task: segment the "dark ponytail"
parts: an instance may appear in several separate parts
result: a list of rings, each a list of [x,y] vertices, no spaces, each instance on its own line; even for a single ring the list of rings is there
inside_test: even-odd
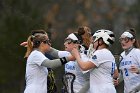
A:
[[[130,28],[130,29],[126,31],[129,32],[133,35],[133,39],[135,39],[134,47],[136,48],[140,48],[139,43],[136,36],[136,30],[134,28]]]
[[[39,29],[41,30],[33,30],[31,31],[31,35],[35,36],[37,34],[47,34],[45,30]]]
[[[80,35],[82,39],[84,46],[86,46],[86,48],[88,48],[91,42],[90,43],[91,39],[90,41],[91,33],[91,29],[89,27],[85,26],[81,26],[80,28],[79,26],[77,33],[78,31],[78,35]]]
[[[85,32],[84,27],[79,27],[77,33],[78,31],[78,35],[80,35],[80,36],[85,34]]]

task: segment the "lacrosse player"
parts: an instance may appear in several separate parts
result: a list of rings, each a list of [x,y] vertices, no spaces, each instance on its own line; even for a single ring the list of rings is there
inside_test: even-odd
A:
[[[111,52],[109,51],[108,47],[114,43],[114,35],[112,31],[102,29],[97,31],[96,31],[93,36],[93,46],[95,50],[95,52],[94,50],[91,57],[88,61],[84,62],[80,56],[79,51],[75,48],[73,49],[71,53],[76,59],[78,64],[82,70],[87,71],[85,70],[90,70],[90,93],[116,93],[116,90],[113,83],[113,78],[115,73],[118,73],[115,62],[115,59]]]
[[[32,43],[31,53],[29,53],[29,55],[27,59],[26,68],[26,87],[24,91],[24,93],[47,93],[47,81],[48,69],[46,68],[55,68],[65,64],[66,63],[71,60],[73,60],[73,57],[72,56],[68,57],[64,57],[59,59],[51,60],[50,60],[46,57],[45,56],[45,52],[49,51],[50,49],[51,44],[50,42],[47,34],[38,34],[36,35],[30,37],[30,38],[33,44]]]
[[[121,45],[124,51],[121,54],[120,60],[120,64],[119,68],[123,77],[124,83],[124,93],[140,93],[140,51],[137,39],[136,38],[136,34],[134,29],[130,29],[128,30],[127,30],[121,35],[120,40]]]
[[[42,29],[37,29],[39,30],[32,30],[31,33],[32,34],[28,37],[27,41],[20,44],[22,46],[26,47],[27,49],[27,50],[24,57],[25,58],[27,59],[30,54],[32,50],[32,45],[33,43],[31,39],[31,36],[34,36],[38,34],[46,34],[46,31]],[[47,68],[48,73],[47,78],[47,89],[48,93],[56,93],[57,91],[57,87],[56,86],[54,73],[52,69],[51,68]],[[45,56],[50,59],[51,59],[52,61],[53,57],[46,53],[45,52]],[[49,38],[51,38],[50,36]]]
[[[65,48],[66,51],[58,51],[58,49],[56,53],[56,50],[52,48],[52,52],[51,50],[50,53],[48,53],[56,57],[57,58],[66,56],[71,55],[70,52],[71,52],[73,48],[77,48],[78,49],[82,59],[86,61],[88,60],[87,53],[85,53],[89,46],[91,41],[90,42],[91,36],[91,31],[88,27],[84,26],[80,27],[79,27],[77,32],[73,33],[72,33],[69,35],[68,36],[65,40],[64,44]],[[73,89],[74,93],[78,93],[80,90],[85,84],[85,83],[89,82],[89,72],[87,71],[82,71],[77,63],[78,62],[72,61],[71,61],[66,64],[65,65],[65,73],[71,73],[75,75],[75,79],[72,86],[73,86]],[[70,88],[66,91],[68,91],[68,93],[71,93],[72,89],[71,91],[71,88]],[[72,81],[72,80],[73,79],[69,80]],[[69,88],[70,86],[71,86],[70,84]]]
[[[74,74],[76,78],[75,78],[74,82],[70,82],[73,80],[71,79],[73,78],[69,79],[71,81],[67,83],[71,83],[74,85],[70,85],[68,86],[69,88],[67,89],[68,93],[71,93],[71,91],[74,91],[74,93],[78,93],[79,91],[86,82],[89,82],[89,72],[83,72],[78,65],[77,62],[73,61],[71,61],[66,64],[65,65],[65,73],[70,73]],[[62,57],[64,57],[72,54],[69,53],[71,52],[73,48],[78,48],[79,50],[80,42],[77,37],[76,35],[79,35],[76,33],[71,33],[65,40],[64,44],[65,46],[65,50],[67,51],[58,51],[58,49],[56,53],[56,50],[52,48],[52,50],[48,53],[50,54],[57,58]],[[82,59],[86,61],[88,59],[86,55],[84,53],[80,53]],[[73,86],[73,90],[71,90],[71,88],[69,87]]]

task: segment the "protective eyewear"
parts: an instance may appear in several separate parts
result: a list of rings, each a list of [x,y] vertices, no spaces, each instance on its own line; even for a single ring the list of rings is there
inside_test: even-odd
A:
[[[80,41],[76,40],[69,39],[65,39],[64,43],[71,44],[72,43],[76,44],[80,44]]]
[[[42,42],[49,45],[51,45],[51,41],[48,39]]]
[[[127,37],[123,38],[122,37],[118,39],[120,40],[118,41],[128,43],[130,39],[131,40],[132,39]]]

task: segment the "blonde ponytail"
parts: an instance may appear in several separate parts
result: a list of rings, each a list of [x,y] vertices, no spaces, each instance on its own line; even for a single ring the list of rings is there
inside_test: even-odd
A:
[[[27,40],[27,50],[25,54],[24,58],[27,58],[29,56],[33,49],[32,38],[32,36],[29,36]]]

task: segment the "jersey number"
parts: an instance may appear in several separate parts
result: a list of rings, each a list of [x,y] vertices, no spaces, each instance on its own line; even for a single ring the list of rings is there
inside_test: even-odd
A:
[[[124,72],[127,77],[128,75],[128,69],[124,68]]]

